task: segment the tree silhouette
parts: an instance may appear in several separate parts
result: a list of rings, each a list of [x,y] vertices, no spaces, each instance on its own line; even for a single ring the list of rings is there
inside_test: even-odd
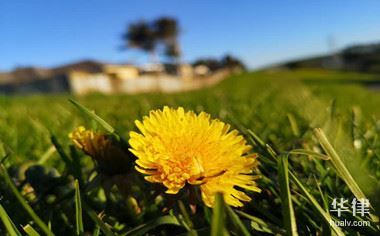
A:
[[[129,48],[133,48],[140,49],[150,54],[154,60],[156,48],[157,40],[156,34],[148,23],[144,21],[138,21],[140,22],[133,23],[129,25],[127,32],[123,35],[123,39],[126,43],[126,47]]]
[[[157,38],[164,41],[171,41],[177,37],[179,33],[179,29],[178,24],[176,19],[169,17],[160,17],[153,22],[153,26],[154,30],[156,33]]]
[[[159,42],[163,44],[164,48],[164,55],[174,60],[175,64],[179,64],[179,59],[181,54],[180,51],[180,47],[178,41],[178,36],[180,32],[180,31],[177,20],[175,18],[169,17],[160,17],[153,22],[154,31],[156,32],[156,35]]]
[[[178,25],[177,20],[171,17],[161,17],[151,22],[141,21],[131,23],[128,27],[127,32],[123,35],[123,39],[126,44],[126,48],[134,48],[142,50],[150,54],[155,61],[156,56],[157,46],[162,45],[163,47],[163,54],[169,58],[173,59],[177,62],[179,62],[180,53],[180,49],[178,41],[178,36],[180,31]]]
[[[236,69],[246,70],[246,66],[245,65],[241,60],[234,56],[227,54],[220,59],[216,58],[203,58],[197,59],[194,63],[193,61],[193,66],[204,65],[208,67],[210,71],[216,71],[223,68]]]
[[[225,68],[238,69],[246,70],[246,67],[244,63],[239,59],[231,55],[227,54],[221,60],[221,66]]]
[[[177,42],[174,43],[166,45],[165,51],[164,53],[167,57],[172,58],[174,58],[178,63],[181,53],[180,55],[180,51],[179,46]]]

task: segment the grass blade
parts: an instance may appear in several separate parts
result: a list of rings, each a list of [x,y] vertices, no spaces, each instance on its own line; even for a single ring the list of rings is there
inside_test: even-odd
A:
[[[22,234],[20,233],[15,225],[9,216],[6,212],[2,205],[0,203],[0,217],[3,222],[4,225],[6,229],[9,234],[9,235],[14,236],[21,236]]]
[[[26,233],[28,236],[40,236],[40,234],[29,224],[27,224],[27,225],[23,227],[23,229]]]
[[[77,235],[81,235],[84,231],[82,215],[82,206],[81,201],[80,190],[78,180],[75,180],[75,184],[74,182],[75,188],[75,200],[76,218],[76,231]]]
[[[319,159],[326,160],[330,160],[330,157],[326,155],[315,152],[310,150],[300,149],[294,149],[287,153],[290,153],[288,154],[305,155],[315,157]]]
[[[317,211],[320,214],[327,224],[331,224],[330,223],[332,220],[331,216],[325,211],[324,210],[317,201],[309,192],[305,187],[293,173],[289,171],[289,175],[292,180],[298,187],[302,192],[307,199],[308,199],[310,203]],[[330,225],[335,234],[339,236],[344,236],[344,234],[339,227],[338,227],[334,224],[332,224]]]
[[[225,233],[226,228],[225,227],[225,217],[224,202],[223,197],[221,193],[217,193],[215,197],[215,202],[213,207],[213,211],[211,225],[211,236],[217,236],[224,235]]]
[[[107,122],[103,119],[97,115],[95,113],[79,103],[71,99],[69,99],[70,102],[82,112],[88,116],[92,119],[99,123],[102,127],[116,138],[116,140],[118,140],[127,151],[129,147],[129,146],[128,142],[122,137],[118,134],[116,130]]]
[[[250,233],[243,223],[237,215],[232,209],[231,207],[226,205],[227,212],[234,226],[238,229],[241,234],[242,235],[246,236],[250,236],[251,235]]]
[[[332,162],[336,170],[339,175],[345,182],[351,191],[355,196],[356,198],[361,199],[366,197],[347,169],[342,160],[330,143],[322,130],[318,128],[313,131],[314,132],[317,138],[323,149],[331,159]]]
[[[44,163],[53,155],[56,150],[56,148],[54,146],[50,146],[48,149],[41,157],[38,161],[37,163],[40,165],[46,164]]]
[[[298,235],[297,230],[296,220],[292,203],[290,190],[289,186],[288,163],[288,157],[284,155],[282,155],[278,160],[278,174],[280,189],[280,194],[282,205],[282,213],[283,217],[284,225],[287,231],[287,235],[297,236]]]
[[[74,175],[78,181],[78,182],[80,186],[84,186],[84,184],[82,174],[81,160],[74,146],[72,145],[69,146],[72,163],[72,170],[74,174]]]
[[[145,224],[143,224],[127,232],[125,235],[131,236],[135,236],[144,235],[152,229],[153,229],[161,225],[175,225],[179,226],[181,225],[177,218],[175,216],[167,215],[154,220],[149,222]]]
[[[95,225],[95,228],[92,235],[95,236],[99,236],[100,234],[100,229],[99,225]]]
[[[48,227],[35,212],[33,209],[26,201],[19,192],[10,177],[4,165],[0,163],[0,168],[6,183],[9,187],[19,202],[33,220],[41,229],[45,234],[49,236],[54,235],[53,232],[50,231]]]
[[[86,205],[85,202],[82,202],[82,206],[84,210],[85,210],[88,215],[101,230],[104,234],[104,235],[109,236],[113,236],[114,234],[109,228],[100,218],[96,213],[96,212]]]
[[[190,218],[190,217],[185,207],[185,206],[181,200],[179,200],[178,203],[179,208],[182,214],[184,222],[185,225],[186,223],[186,227],[188,231],[188,235],[191,235],[196,236],[197,234],[197,233],[194,229],[194,225]]]
[[[65,166],[68,170],[70,173],[74,173],[73,169],[73,165],[71,160],[67,154],[65,153],[63,148],[54,135],[51,135],[51,141],[58,153],[60,157],[61,157],[65,164]]]
[[[335,150],[329,141],[324,133],[321,128],[316,128],[314,131],[315,134],[324,151],[331,157],[331,161],[337,172],[339,176],[340,176],[357,199],[367,199],[365,195],[348,170],[345,165],[341,158]],[[374,222],[378,222],[379,220],[378,216],[372,215],[374,214],[370,214],[371,218]]]
[[[62,146],[54,135],[51,135],[51,141],[57,151],[57,152],[64,162],[65,164],[65,168],[67,169],[68,173],[72,175],[76,179],[77,179],[82,183],[81,167],[80,166],[79,160],[75,154],[76,154],[74,149],[70,145],[72,157],[71,159],[65,152]]]
[[[289,122],[291,126],[292,131],[295,137],[299,137],[300,135],[299,127],[298,126],[297,122],[295,118],[292,114],[288,113],[287,115]]]
[[[281,228],[274,224],[272,224],[267,221],[261,219],[261,218],[254,216],[253,216],[242,211],[236,210],[236,213],[241,216],[251,221],[251,227],[255,230],[259,232],[269,233],[270,234],[277,235],[281,235],[285,234],[285,231]]]
[[[98,122],[104,129],[110,133],[115,133],[115,129],[108,123],[103,119],[97,115],[96,116],[95,112],[91,111],[87,108],[79,103],[71,99],[69,99],[70,102],[81,111],[87,115],[91,118]]]

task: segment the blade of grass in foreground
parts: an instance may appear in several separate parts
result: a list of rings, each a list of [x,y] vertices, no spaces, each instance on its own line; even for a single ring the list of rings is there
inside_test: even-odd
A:
[[[316,136],[323,149],[331,159],[332,162],[340,177],[345,181],[347,185],[350,189],[353,194],[359,199],[365,198],[364,194],[347,169],[342,160],[330,143],[322,130],[318,128],[314,130]]]
[[[314,130],[316,136],[323,149],[331,159],[331,161],[336,170],[338,174],[343,180],[357,199],[366,199],[365,195],[348,170],[345,165],[341,158],[335,150],[331,144],[322,130],[322,129],[318,128]],[[380,219],[376,216],[371,214],[371,217],[374,222],[378,222],[379,220]]]
[[[81,235],[84,231],[82,216],[82,208],[80,192],[78,180],[75,180],[75,184],[74,182],[75,188],[75,199],[76,217],[76,231],[77,235]]]
[[[291,172],[288,167],[288,171],[290,178],[290,180],[296,184],[301,190],[303,193],[305,198],[309,200],[310,203],[317,211],[322,217],[325,220],[326,224],[330,224],[331,221],[332,223],[332,219],[330,215],[324,211],[324,210],[319,204],[316,199],[312,196],[304,186],[292,172]],[[271,155],[272,156],[274,160],[278,161],[279,158],[273,149],[268,145],[263,142],[256,134],[249,130],[248,131],[256,142],[261,146],[263,147],[267,147],[267,153]],[[343,236],[344,235],[340,228],[335,225],[336,224],[331,224],[331,227],[335,234],[339,236]]]
[[[99,217],[94,210],[93,210],[84,203],[86,202],[82,202],[83,209],[85,209],[85,210],[88,215],[106,236],[113,236],[114,234],[109,228]]]
[[[114,136],[124,147],[128,149],[129,145],[127,141],[117,133],[116,129],[114,128],[107,122],[99,116],[94,113],[96,112],[93,112],[84,106],[77,102],[71,99],[69,99],[70,102],[81,111],[92,119],[99,123],[103,128]]]
[[[124,235],[127,236],[135,236],[144,235],[152,229],[153,229],[161,225],[174,225],[181,226],[180,222],[178,220],[175,216],[167,215],[154,220],[142,225],[138,226],[135,228],[129,231]]]
[[[195,229],[194,228],[193,222],[191,220],[185,206],[181,200],[179,200],[178,203],[178,205],[183,217],[184,224],[188,231],[188,235],[196,236],[198,235]]]
[[[278,174],[280,189],[280,194],[282,205],[282,216],[284,221],[284,225],[287,231],[287,235],[297,236],[298,235],[296,221],[293,207],[292,203],[290,190],[289,186],[288,165],[288,157],[284,155],[283,155],[279,157],[278,162]]]
[[[336,235],[340,236],[344,236],[344,234],[339,227],[338,228],[335,224],[331,224],[329,223],[333,221],[330,215],[326,212],[324,210],[319,204],[317,201],[309,192],[305,187],[293,173],[289,171],[289,175],[292,180],[298,187],[304,195],[304,197],[308,199],[310,203],[318,212],[322,217],[325,220],[326,224],[329,224]]]
[[[251,221],[251,227],[256,231],[270,234],[275,235],[284,235],[285,233],[285,231],[277,225],[269,223],[269,222],[258,217],[254,216],[251,215],[239,210],[236,210],[236,213],[241,216]]]
[[[53,145],[49,147],[46,151],[41,157],[38,161],[37,163],[41,165],[42,165],[53,155],[56,150],[54,146]]]
[[[0,203],[0,217],[3,222],[4,225],[6,229],[9,234],[9,235],[14,236],[21,236],[22,234],[20,233],[15,225],[9,216],[6,212],[2,205]]]
[[[40,234],[29,224],[27,224],[27,225],[23,227],[23,229],[26,233],[28,236],[40,236]]]
[[[92,236],[99,236],[100,234],[100,229],[99,225],[95,225],[95,228],[93,232]]]
[[[35,212],[33,209],[26,201],[19,192],[10,177],[4,165],[0,163],[0,168],[6,183],[9,187],[19,202],[29,215],[45,234],[49,236],[54,235],[47,226]]]
[[[215,200],[213,208],[211,226],[211,236],[219,236],[224,235],[226,234],[225,221],[224,223],[225,218],[224,203],[223,197],[221,193],[217,193],[215,197]]]
[[[238,231],[240,231],[241,235],[248,236],[252,235],[250,233],[243,223],[237,215],[230,206],[226,205],[227,212],[233,224]]]
[[[330,157],[326,155],[321,154],[310,150],[300,149],[294,149],[290,151],[289,150],[288,154],[303,155],[309,156],[324,160],[330,160]]]
[[[288,113],[287,115],[289,122],[291,126],[292,131],[294,135],[294,136],[299,137],[300,135],[299,127],[298,126],[297,122],[295,118],[292,114]]]
[[[64,162],[65,164],[65,166],[72,175],[74,173],[73,166],[72,162],[68,155],[64,152],[63,148],[54,135],[51,135],[51,141],[57,152]]]
[[[108,131],[110,133],[115,133],[115,129],[103,119],[87,108],[79,103],[71,99],[68,100],[81,111],[90,117],[95,120],[101,125],[102,125],[104,129]]]

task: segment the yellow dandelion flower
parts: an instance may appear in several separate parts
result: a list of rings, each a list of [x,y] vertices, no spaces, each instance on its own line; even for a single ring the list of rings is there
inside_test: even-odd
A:
[[[102,133],[89,130],[82,126],[80,126],[71,133],[70,132],[69,137],[77,147],[97,161],[100,171],[107,174],[112,175],[119,174],[127,172],[131,165],[131,159],[125,151],[115,143],[113,139],[108,135]]]
[[[144,117],[142,122],[134,121],[140,133],[130,131],[130,138],[129,143],[131,147],[130,151],[137,157],[136,164],[136,169],[145,175],[147,181],[155,183],[161,183],[166,187],[169,194],[175,194],[187,184],[200,185],[203,202],[209,207],[213,205],[215,193],[221,192],[227,204],[238,207],[243,205],[242,201],[251,201],[250,197],[240,190],[243,189],[260,192],[255,182],[256,176],[252,175],[252,171],[257,165],[256,155],[247,155],[251,148],[236,130],[230,130],[230,126],[216,119],[211,119],[209,114],[202,112],[198,115],[191,111],[185,112],[183,108],[176,109],[166,107],[162,110],[151,111],[149,115]]]
[[[106,150],[110,143],[108,139],[107,140],[106,135],[89,130],[82,126],[79,127],[69,134],[69,138],[73,141],[76,146],[90,156],[96,159],[103,159],[104,157],[104,150]]]

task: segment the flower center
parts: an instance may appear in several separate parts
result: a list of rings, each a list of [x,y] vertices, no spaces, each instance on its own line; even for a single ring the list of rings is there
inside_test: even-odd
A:
[[[191,153],[183,153],[179,154],[176,154],[169,158],[164,161],[160,166],[158,171],[160,174],[160,178],[165,186],[170,190],[176,191],[184,187],[185,183],[196,184],[200,181],[196,181],[202,176],[203,169],[198,157]]]

